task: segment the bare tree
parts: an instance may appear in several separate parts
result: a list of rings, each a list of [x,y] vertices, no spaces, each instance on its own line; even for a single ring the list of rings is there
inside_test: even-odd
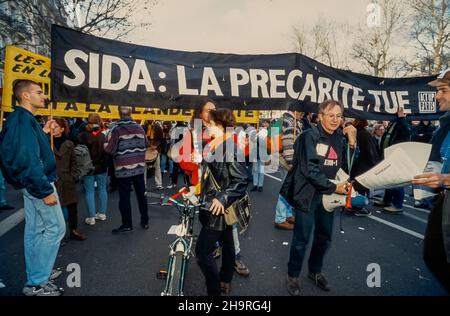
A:
[[[30,33],[33,38],[37,38],[40,45],[49,48],[51,40],[51,24],[54,23],[65,26],[70,26],[85,33],[100,36],[107,36],[113,39],[118,39],[124,36],[137,27],[142,26],[137,24],[131,17],[138,10],[149,16],[150,10],[157,2],[157,0],[130,0],[126,1],[120,0],[62,0],[44,1],[28,0],[14,1],[8,0],[8,2],[13,2],[18,6],[23,14],[24,28]],[[149,26],[148,22],[145,26]]]
[[[411,36],[417,41],[417,59],[415,62],[408,64],[411,70],[416,70],[423,74],[435,74],[440,72],[443,67],[448,67],[449,63],[450,47],[449,39],[450,35],[450,0],[412,0],[411,4],[412,14],[412,20],[413,20]]]
[[[375,76],[386,76],[387,71],[392,68],[397,60],[392,51],[393,46],[399,45],[398,41],[400,33],[405,24],[404,7],[404,2],[399,0],[380,0],[376,3],[380,8],[381,18],[381,25],[376,27],[360,26],[358,30],[357,42],[353,46],[353,56],[364,63],[365,70]]]
[[[348,25],[344,24],[339,24],[324,18],[319,18],[315,24],[311,27],[299,26],[293,26],[291,38],[295,51],[317,60],[327,65],[337,68],[349,68],[348,57],[348,44],[350,41],[348,37]]]

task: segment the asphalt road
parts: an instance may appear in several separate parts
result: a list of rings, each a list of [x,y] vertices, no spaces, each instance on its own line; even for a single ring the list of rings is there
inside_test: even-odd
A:
[[[422,296],[449,295],[428,270],[422,259],[422,243],[429,211],[413,208],[411,198],[407,197],[403,215],[384,214],[371,205],[372,217],[357,217],[346,214],[342,215],[343,233],[339,230],[340,212],[336,212],[332,246],[326,257],[323,271],[330,283],[332,291],[324,292],[314,286],[306,277],[306,263],[301,278],[304,295],[379,296],[417,295]],[[79,199],[79,228],[89,238],[83,242],[70,240],[61,248],[55,265],[66,270],[69,264],[76,263],[81,269],[81,287],[68,287],[67,282],[71,272],[65,272],[56,282],[65,288],[67,296],[114,295],[146,295],[159,296],[164,287],[164,281],[156,278],[157,272],[166,267],[170,242],[175,238],[167,233],[170,226],[177,223],[178,213],[174,207],[149,205],[150,230],[140,229],[136,200],[132,199],[135,230],[125,235],[112,235],[111,230],[120,225],[120,214],[118,208],[118,192],[110,194],[108,219],[91,227],[83,223],[86,212],[84,198]],[[265,177],[264,192],[251,192],[254,213],[250,228],[240,239],[243,257],[252,272],[247,279],[235,274],[232,284],[232,296],[288,296],[285,285],[285,279],[292,232],[273,229],[275,206],[280,185],[279,173]],[[0,213],[0,296],[20,295],[25,281],[25,267],[23,253],[23,236],[24,222],[20,222],[7,232],[1,235],[7,224],[16,221],[20,221],[20,209],[24,206],[20,192],[9,189],[8,200],[17,210]],[[194,258],[189,261],[185,290],[186,295],[199,296],[206,295],[203,276]],[[367,280],[373,270],[367,271],[368,265],[374,263],[380,266],[380,287],[368,287]],[[199,232],[198,221],[194,231]],[[176,190],[165,190],[168,194]],[[164,182],[169,182],[166,174]]]

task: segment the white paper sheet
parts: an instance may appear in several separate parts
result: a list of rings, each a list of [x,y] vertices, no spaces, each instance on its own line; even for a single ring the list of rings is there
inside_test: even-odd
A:
[[[420,185],[415,185],[413,191],[414,199],[416,200],[420,200],[429,198],[434,196],[437,194],[435,190],[431,188]],[[435,161],[429,161],[426,166],[424,173],[440,173],[442,169],[442,163]]]
[[[365,187],[372,190],[399,187],[409,184],[415,175],[422,173],[427,163],[431,150],[431,145],[429,144],[410,142],[396,144],[389,150],[387,150],[387,154],[384,160],[374,167],[365,173],[357,177],[356,180]]]

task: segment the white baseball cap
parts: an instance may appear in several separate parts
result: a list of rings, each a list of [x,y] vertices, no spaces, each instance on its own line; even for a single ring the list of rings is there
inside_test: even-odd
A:
[[[449,68],[445,70],[435,79],[427,84],[434,87],[444,84],[450,85],[450,68]]]

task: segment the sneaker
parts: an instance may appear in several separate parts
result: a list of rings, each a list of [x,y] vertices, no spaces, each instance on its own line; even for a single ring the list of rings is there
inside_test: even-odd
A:
[[[315,285],[321,289],[325,291],[330,291],[330,286],[329,288],[328,282],[325,278],[321,273],[309,273],[307,277],[313,281],[314,281]]]
[[[172,183],[167,186],[165,187],[168,189],[176,188],[177,185]]]
[[[371,215],[373,213],[365,208],[361,208],[363,209],[358,209],[354,211],[353,210],[353,215],[361,217],[366,217]]]
[[[106,214],[102,213],[97,213],[95,217],[96,220],[105,221],[107,219]]]
[[[301,295],[301,291],[300,287],[299,278],[296,278],[287,276],[287,287],[288,293],[292,296],[299,296]]]
[[[113,235],[114,234],[125,233],[133,231],[133,228],[128,227],[124,227],[122,224],[121,226],[117,228],[112,230]]]
[[[414,207],[419,208],[427,209],[430,210],[431,208],[429,203],[425,203],[418,201],[417,201],[414,203]]]
[[[253,192],[258,190],[258,187],[257,186],[253,186],[253,188],[249,191]]]
[[[292,230],[294,229],[294,225],[288,222],[289,221],[285,221],[281,223],[274,223],[274,227],[278,229],[285,230]]]
[[[55,268],[57,269],[53,269],[49,277],[50,282],[51,281],[57,279],[62,273],[62,269],[60,268]]]
[[[234,270],[235,268],[235,270],[240,276],[247,277],[249,276],[250,272],[248,268],[243,262],[242,260],[235,260]]]
[[[163,186],[159,185],[155,187],[157,188],[156,189],[160,190],[164,190]]]
[[[261,192],[263,192],[263,187],[258,187],[258,191]]]
[[[91,226],[95,225],[95,217],[89,217],[85,219],[85,223],[88,225],[92,225]]]
[[[83,241],[87,239],[84,235],[83,235],[76,229],[70,231],[70,239],[74,240]]]
[[[397,208],[394,206],[387,206],[389,207],[384,207],[383,210],[384,212],[394,214],[401,214],[403,212],[402,208]]]
[[[64,292],[62,288],[59,288],[55,285],[50,282],[42,286],[25,286],[22,291],[25,296],[61,296]]]
[[[386,207],[392,205],[389,203],[387,204],[383,201],[374,201],[373,204],[374,206],[381,207]]]
[[[147,223],[141,223],[141,227],[146,230],[149,229],[149,224]]]

